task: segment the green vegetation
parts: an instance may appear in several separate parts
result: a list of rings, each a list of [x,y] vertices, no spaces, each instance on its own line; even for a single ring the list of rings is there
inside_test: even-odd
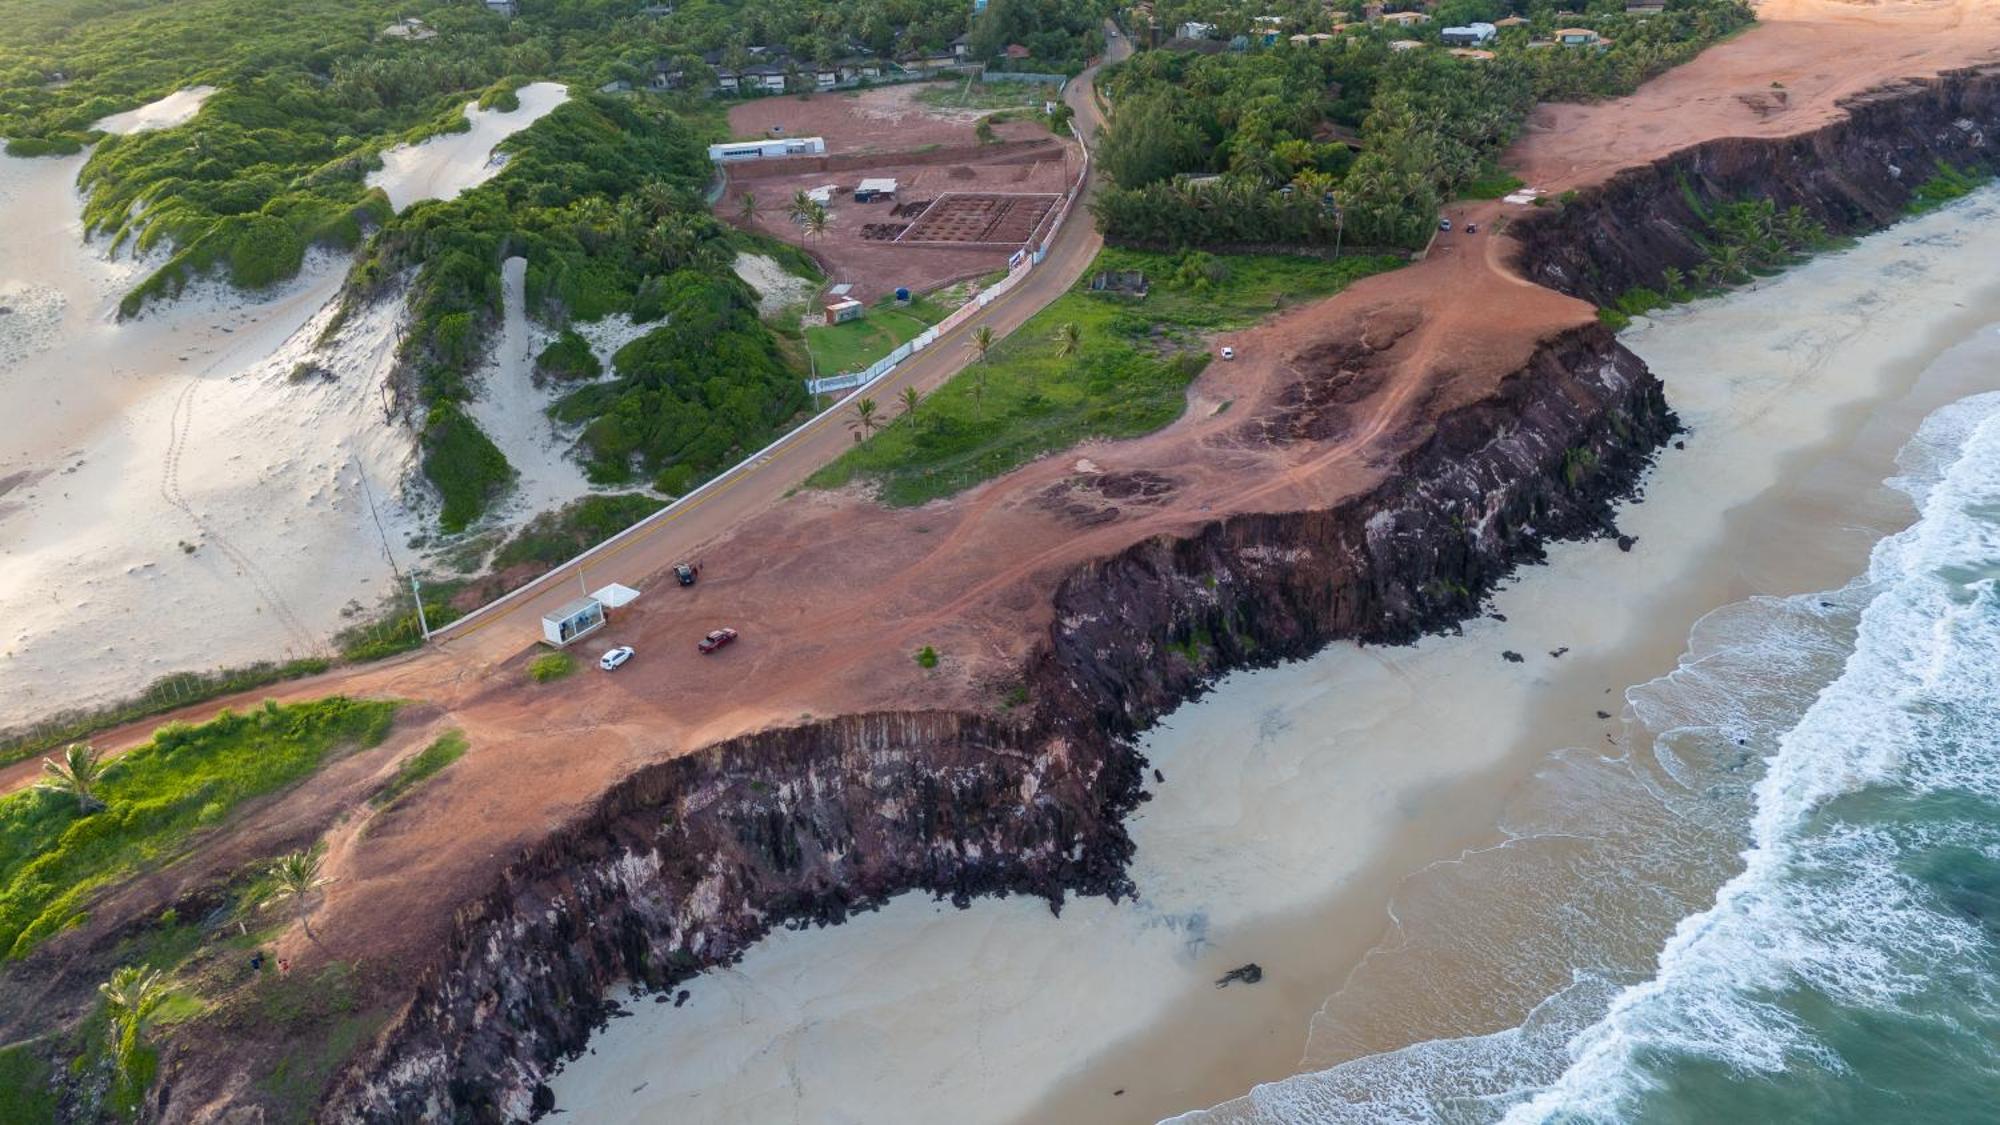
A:
[[[58,1105],[50,1087],[53,1069],[36,1051],[37,1043],[15,1043],[0,1050],[0,1119],[16,1125],[56,1125]]]
[[[1428,238],[1442,200],[1496,191],[1504,181],[1491,162],[1519,130],[1536,99],[1589,97],[1628,92],[1645,78],[1680,62],[1753,19],[1740,0],[1687,0],[1658,15],[1637,19],[1607,5],[1585,17],[1557,16],[1552,6],[1485,0],[1452,0],[1418,32],[1377,23],[1322,45],[1294,46],[1282,37],[1270,48],[1215,54],[1160,50],[1142,52],[1111,70],[1103,84],[1119,110],[1100,148],[1101,165],[1116,183],[1093,204],[1108,239],[1121,244],[1163,247],[1275,243],[1415,248]],[[1391,51],[1389,40],[1420,35],[1432,41],[1447,22],[1491,19],[1526,6],[1533,26],[1504,33],[1490,61],[1461,60],[1440,49]],[[1224,33],[1247,32],[1257,9],[1205,0],[1156,6],[1155,17],[1168,27],[1188,18],[1214,22]],[[1613,42],[1604,49],[1530,49],[1531,35],[1547,35],[1560,19],[1597,28]],[[1284,15],[1297,30],[1322,30],[1319,12],[1297,9]]]
[[[256,1091],[270,1101],[272,1121],[312,1121],[326,1081],[355,1048],[377,1031],[388,1016],[382,1011],[365,1009],[355,979],[355,967],[335,961],[310,978],[301,974],[262,981],[255,992],[234,1002],[242,1017],[290,1030],[291,1051],[255,1081]]]
[[[0,737],[0,765],[14,762],[64,746],[97,731],[218,697],[324,672],[331,662],[317,657],[281,663],[263,663],[207,673],[186,673],[160,678],[134,699],[106,707],[63,714],[32,727],[13,730]]]
[[[151,741],[115,761],[95,790],[104,808],[84,815],[74,799],[34,789],[0,798],[0,955],[17,959],[52,934],[83,921],[83,907],[92,892],[181,853],[195,832],[220,822],[239,802],[286,787],[310,774],[329,757],[353,745],[372,746],[386,736],[396,705],[336,697],[283,707],[270,703],[248,714],[228,711],[197,727],[173,722],[159,728]]]
[[[939,663],[939,655],[934,647],[927,644],[917,651],[914,658],[919,667],[926,670],[935,669]]]
[[[1208,362],[1204,334],[1254,323],[1285,302],[1329,294],[1361,277],[1398,265],[1393,258],[1320,259],[1278,256],[1219,257],[1197,252],[1174,255],[1107,248],[1089,270],[1143,270],[1152,288],[1143,304],[1088,291],[1086,280],[1026,322],[913,410],[906,410],[882,431],[809,479],[814,487],[837,487],[859,477],[879,483],[886,503],[911,506],[946,496],[1089,437],[1130,437],[1157,429],[1177,418],[1184,408],[1186,386]],[[1078,326],[1072,355],[1064,327],[1069,323]]]
[[[917,95],[917,100],[923,104],[941,108],[959,109],[1002,110],[1028,108],[1039,109],[1046,100],[1057,100],[1056,88],[1027,82],[976,82],[967,80],[925,86]]]
[[[1911,214],[1923,213],[1965,196],[1992,179],[1992,176],[1959,169],[1940,160],[1933,175],[1918,186],[1907,207]]]
[[[555,511],[542,513],[525,525],[495,553],[492,565],[498,571],[533,562],[553,567],[610,538],[665,506],[665,501],[643,493],[592,494]]]
[[[432,581],[421,584],[424,614],[422,622],[399,588],[391,600],[395,608],[386,618],[360,623],[344,630],[333,639],[343,661],[362,662],[381,659],[417,648],[423,643],[422,623],[435,630],[463,615],[451,601],[467,585],[463,580]]]
[[[1707,253],[1706,259],[1686,274],[1675,266],[1663,271],[1659,289],[1643,286],[1625,292],[1612,305],[1599,308],[1599,321],[1617,330],[1628,326],[1634,317],[1774,273],[1827,246],[1832,240],[1826,229],[1798,205],[1779,213],[1771,200],[1746,200],[1715,206],[1702,206],[1685,185],[1691,205],[1704,228],[1699,238]]]
[[[469,747],[468,740],[462,731],[454,729],[444,733],[422,751],[402,762],[390,782],[370,798],[372,804],[379,808],[389,807],[417,786],[443,770],[461,757]]]
[[[877,302],[862,319],[837,325],[814,327],[803,330],[804,339],[811,352],[816,370],[824,374],[862,370],[945,317],[952,311],[926,299],[913,300],[907,307],[897,307],[891,297]]]
[[[576,662],[568,652],[557,651],[543,654],[535,658],[530,664],[528,670],[530,678],[537,683],[546,683],[569,676],[576,670]]]
[[[1460,198],[1484,200],[1499,199],[1525,186],[1521,179],[1490,165],[1462,187],[1459,194]]]
[[[539,354],[535,362],[535,375],[561,382],[594,380],[602,374],[602,365],[586,340],[572,329],[566,329]]]
[[[589,421],[580,438],[591,478],[602,483],[624,482],[644,470],[660,492],[681,495],[743,454],[766,443],[810,404],[802,382],[782,358],[773,338],[758,321],[755,294],[736,277],[680,269],[649,279],[643,298],[670,324],[622,347],[613,358],[615,377],[574,391],[555,406],[554,415],[563,422]]]
[[[514,476],[514,471],[501,451],[456,402],[441,402],[432,407],[422,434],[423,471],[438,489],[443,502],[438,521],[445,532],[463,531]]]

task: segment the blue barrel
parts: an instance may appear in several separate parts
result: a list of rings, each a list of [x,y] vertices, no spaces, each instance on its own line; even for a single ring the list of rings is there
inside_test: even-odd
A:
[[[895,291],[895,298],[900,302],[908,302],[911,298],[910,290],[906,287],[898,287]]]

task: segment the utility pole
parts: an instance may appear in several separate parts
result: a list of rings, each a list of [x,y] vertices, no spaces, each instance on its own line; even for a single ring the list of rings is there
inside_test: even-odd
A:
[[[414,572],[411,576],[411,583],[416,603],[416,609],[423,640],[427,643],[430,638],[426,617],[421,597],[419,582]]]

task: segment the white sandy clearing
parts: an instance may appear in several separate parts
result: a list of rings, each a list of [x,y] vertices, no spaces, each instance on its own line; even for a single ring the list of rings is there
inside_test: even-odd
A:
[[[571,444],[557,430],[546,412],[561,390],[535,386],[532,360],[553,336],[530,326],[524,308],[525,257],[511,257],[503,263],[503,327],[498,341],[480,376],[480,393],[468,412],[506,456],[518,475],[502,511],[527,514],[559,506],[588,491],[589,485],[579,465],[567,455]]]
[[[768,317],[808,301],[819,288],[820,282],[790,273],[775,259],[767,255],[739,252],[732,265],[736,275],[758,292],[760,314]]]
[[[1387,925],[1387,900],[1402,877],[1487,839],[1508,790],[1557,747],[1601,745],[1616,690],[1671,670],[1698,615],[1756,590],[1823,589],[1855,572],[1867,549],[1854,473],[1818,472],[1837,485],[1803,496],[1792,457],[1840,458],[1863,407],[1908,389],[1924,361],[2000,314],[2000,193],[1989,192],[1744,293],[1663,316],[1634,342],[1658,362],[1672,400],[1693,428],[1687,451],[1669,451],[1620,524],[1640,541],[1629,555],[1608,541],[1560,545],[1495,598],[1505,622],[1483,618],[1406,648],[1335,647],[1307,662],[1227,677],[1212,694],[1171,714],[1143,743],[1165,780],[1134,816],[1136,903],[1072,900],[1059,920],[1031,901],[980,902],[962,912],[909,895],[836,929],[778,933],[753,948],[739,965],[690,980],[687,1006],[639,1004],[552,1081],[558,1108],[590,1121],[806,1122],[1146,1121],[1217,1102],[1299,1068],[1313,1014]],[[1222,972],[1254,960],[1266,971],[1261,985],[1214,988]]]
[[[534,123],[568,99],[567,87],[559,83],[541,82],[522,87],[517,93],[520,108],[512,112],[479,109],[476,102],[468,102],[464,112],[472,127],[466,132],[436,135],[417,145],[399,145],[382,153],[383,169],[370,173],[365,182],[371,187],[383,187],[396,211],[420,200],[449,198],[489,180],[503,169],[507,158],[493,150],[501,141]]]
[[[401,300],[357,313],[328,349],[314,347],[344,273],[346,260],[315,254],[298,278],[254,296],[208,281],[128,322],[116,320],[117,299],[146,269],[146,263],[104,257],[82,239],[76,177],[82,155],[58,160],[0,158],[0,293],[20,295],[29,316],[0,315],[0,418],[12,419],[0,444],[0,476],[26,480],[8,492],[0,527],[0,725],[132,693],[159,675],[321,651],[351,602],[372,607],[392,577],[358,474],[366,471],[389,538],[400,549],[422,522],[391,499],[415,462],[407,428],[385,424],[380,387],[393,361]],[[311,361],[335,376],[292,382],[292,369]]]
[[[106,117],[95,123],[93,128],[112,134],[126,134],[175,127],[193,118],[206,99],[215,92],[216,87],[201,85],[182,89],[138,108]]]

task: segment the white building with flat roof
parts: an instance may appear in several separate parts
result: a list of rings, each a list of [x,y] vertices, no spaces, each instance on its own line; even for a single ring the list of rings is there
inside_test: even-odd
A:
[[[708,154],[713,163],[723,163],[762,158],[809,155],[823,155],[826,151],[825,141],[819,137],[798,137],[721,143],[709,145]]]

